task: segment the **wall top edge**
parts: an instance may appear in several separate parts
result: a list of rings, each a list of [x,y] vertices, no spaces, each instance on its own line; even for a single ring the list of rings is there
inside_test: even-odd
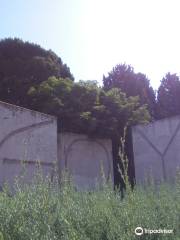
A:
[[[175,115],[175,116],[163,118],[163,119],[156,120],[149,123],[143,124],[138,124],[134,126],[132,126],[132,129],[135,129],[139,127],[148,127],[153,125],[153,124],[166,122],[167,121],[178,120],[176,119],[180,120],[180,115]]]
[[[54,116],[40,112],[26,108],[22,107],[12,104],[6,102],[0,101],[0,105],[6,106],[5,107],[10,109],[11,110],[16,110],[30,112],[35,115],[46,116],[44,117],[50,118],[54,120],[57,120],[57,118],[58,117]]]

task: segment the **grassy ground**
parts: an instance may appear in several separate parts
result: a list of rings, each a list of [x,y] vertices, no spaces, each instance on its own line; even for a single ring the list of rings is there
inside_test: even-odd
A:
[[[16,182],[16,191],[14,195],[10,196],[7,186],[0,194],[0,239],[9,240],[42,240],[60,239],[67,240],[111,240],[156,239],[180,239],[180,185],[178,181],[172,187],[164,183],[158,186],[151,183],[149,186],[144,188],[136,187],[132,193],[129,189],[122,200],[118,191],[116,192],[112,189],[111,184],[102,186],[95,191],[91,192],[76,192],[71,184],[67,183],[67,177],[63,177],[65,183],[60,186],[56,183],[50,183],[49,179],[43,180],[38,176],[30,186],[23,185]],[[144,234],[141,236],[136,236],[134,232],[136,227],[140,227],[148,229],[173,229],[173,234]]]

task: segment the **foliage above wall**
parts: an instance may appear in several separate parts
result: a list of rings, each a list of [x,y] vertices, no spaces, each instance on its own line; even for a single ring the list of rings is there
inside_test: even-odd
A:
[[[175,74],[167,73],[165,77],[162,79],[161,84],[158,90],[157,101],[157,118],[162,118],[169,117],[180,114],[180,81],[179,77]]]
[[[42,82],[48,79],[48,77],[53,76],[66,78],[67,77],[73,80],[73,77],[69,69],[66,64],[63,64],[62,60],[55,53],[50,50],[48,51],[42,48],[38,45],[27,42],[17,39],[6,39],[0,41],[0,100],[2,100],[14,104],[30,108],[32,107],[30,98],[27,93],[30,87],[37,86]]]
[[[58,116],[59,122],[62,129],[75,132],[81,132],[92,135],[107,136],[111,137],[113,135],[117,133],[122,132],[123,128],[127,122],[131,123],[144,122],[150,119],[146,106],[140,106],[138,97],[127,97],[119,88],[113,88],[107,91],[105,91],[101,88],[93,81],[73,83],[70,79],[67,79],[52,77],[45,81],[41,83],[38,87],[31,87],[28,93],[31,97],[36,110],[40,109],[44,112]]]
[[[123,122],[122,118],[126,119],[125,114],[126,110],[118,112],[118,100],[120,109],[124,105],[122,98],[135,103],[137,112],[137,99],[127,99],[133,96],[139,96],[139,105],[140,109],[144,109],[145,103],[152,119],[159,119],[164,117],[168,117],[180,114],[180,106],[179,102],[180,90],[180,78],[175,74],[167,73],[162,80],[156,96],[155,92],[151,86],[148,78],[143,73],[135,73],[132,66],[124,64],[117,64],[107,75],[103,77],[103,86],[101,89],[95,81],[90,81],[73,83],[74,78],[66,64],[63,63],[60,57],[50,50],[46,50],[36,44],[25,42],[19,39],[8,38],[0,41],[0,100],[10,103],[29,108],[54,114],[65,120],[66,128],[70,128],[82,132],[95,132],[104,131],[105,125],[108,132],[112,132],[112,127],[116,132],[117,128],[117,122]],[[145,111],[144,116],[144,120],[150,119]],[[72,117],[73,119],[75,125],[72,125]],[[117,104],[113,105],[113,101]],[[99,128],[101,125],[101,131]]]
[[[140,95],[140,105],[138,97],[132,97],[131,94],[123,93],[124,89],[117,84],[105,85],[104,88],[98,86],[96,81],[87,81],[73,82],[73,77],[69,69],[55,53],[46,50],[37,45],[17,39],[6,39],[0,41],[0,100],[57,116],[60,130],[71,131],[91,135],[111,137],[111,136],[121,132],[127,122],[135,123],[149,120],[149,115],[146,106],[142,105],[148,101],[143,101]],[[130,67],[123,66],[116,67],[116,72],[120,70],[127,72],[128,78],[135,75]],[[140,78],[132,79],[131,82],[135,81],[142,82],[143,87],[147,85],[144,75]]]
[[[124,92],[125,92],[128,97],[131,96],[139,96],[139,100],[141,105],[146,104],[151,115],[154,119],[155,113],[155,103],[156,105],[155,93],[153,89],[150,85],[149,79],[144,74],[140,73],[135,73],[133,68],[129,65],[123,64],[118,64],[113,68],[111,72],[109,72],[107,77],[104,76],[103,78],[104,90],[108,90],[115,87],[120,89]]]

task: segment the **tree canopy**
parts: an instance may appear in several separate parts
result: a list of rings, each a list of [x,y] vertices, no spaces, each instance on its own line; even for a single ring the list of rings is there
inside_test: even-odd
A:
[[[56,54],[50,50],[48,51],[42,48],[38,45],[27,42],[17,39],[6,39],[0,41],[0,100],[32,109],[55,115],[59,118],[58,123],[62,123],[64,130],[104,136],[111,136],[121,130],[127,121],[136,121],[138,117],[140,121],[148,118],[149,116],[145,107],[140,107],[138,97],[132,97],[133,94],[125,94],[126,89],[115,84],[117,79],[113,77],[113,85],[103,88],[98,86],[96,81],[81,81],[77,83],[73,82],[73,77],[69,69]],[[126,73],[128,80],[135,76],[133,70],[128,66],[123,65],[115,67],[114,74],[121,72],[119,76]],[[108,83],[108,79],[103,83]],[[140,112],[144,114],[141,117]]]
[[[38,86],[42,82],[48,79],[48,77],[53,76],[65,78],[74,79],[67,65],[63,63],[60,57],[50,50],[46,50],[35,44],[23,41],[19,39],[13,39],[9,38],[0,41],[0,100],[19,105],[31,108],[31,100],[27,94],[29,88],[33,86]]]
[[[125,94],[120,89],[116,88],[111,89],[105,92],[102,88],[98,87],[94,81],[73,83],[70,79],[51,77],[44,81],[37,87],[32,87],[29,92],[33,102],[36,107],[44,112],[58,116],[59,123],[63,122],[62,128],[69,131],[85,133],[91,135],[108,136],[110,137],[118,132],[122,131],[127,122],[132,123],[143,122],[150,119],[145,106],[141,107],[139,104],[138,97],[131,97],[127,98]]]
[[[112,88],[118,88],[122,90],[128,97],[131,96],[139,96],[140,105],[147,104],[148,108],[149,111],[152,117],[154,117],[155,111],[155,105],[156,103],[154,90],[153,89],[150,85],[150,83],[148,79],[145,74],[139,73],[135,73],[133,68],[129,65],[123,64],[118,64],[113,68],[111,72],[109,72],[107,77],[104,76],[103,78],[104,90],[108,90]]]
[[[170,117],[175,115],[180,114],[180,81],[179,77],[175,74],[167,73],[165,77],[162,80],[160,86],[158,90],[157,101],[157,118],[161,118]]]

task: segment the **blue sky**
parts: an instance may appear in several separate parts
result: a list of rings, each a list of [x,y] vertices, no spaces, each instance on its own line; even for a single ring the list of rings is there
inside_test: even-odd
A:
[[[146,74],[150,80],[153,87],[157,88],[161,79],[168,71],[179,74],[180,70],[180,34],[179,29],[180,17],[179,10],[180,4],[179,0],[25,0],[0,0],[0,39],[8,37],[17,37],[26,41],[35,42],[47,49],[51,49],[59,55],[62,59],[70,68],[76,80],[97,80],[101,82],[103,74],[107,74],[116,64],[125,62],[132,65],[136,72],[141,72]]]

